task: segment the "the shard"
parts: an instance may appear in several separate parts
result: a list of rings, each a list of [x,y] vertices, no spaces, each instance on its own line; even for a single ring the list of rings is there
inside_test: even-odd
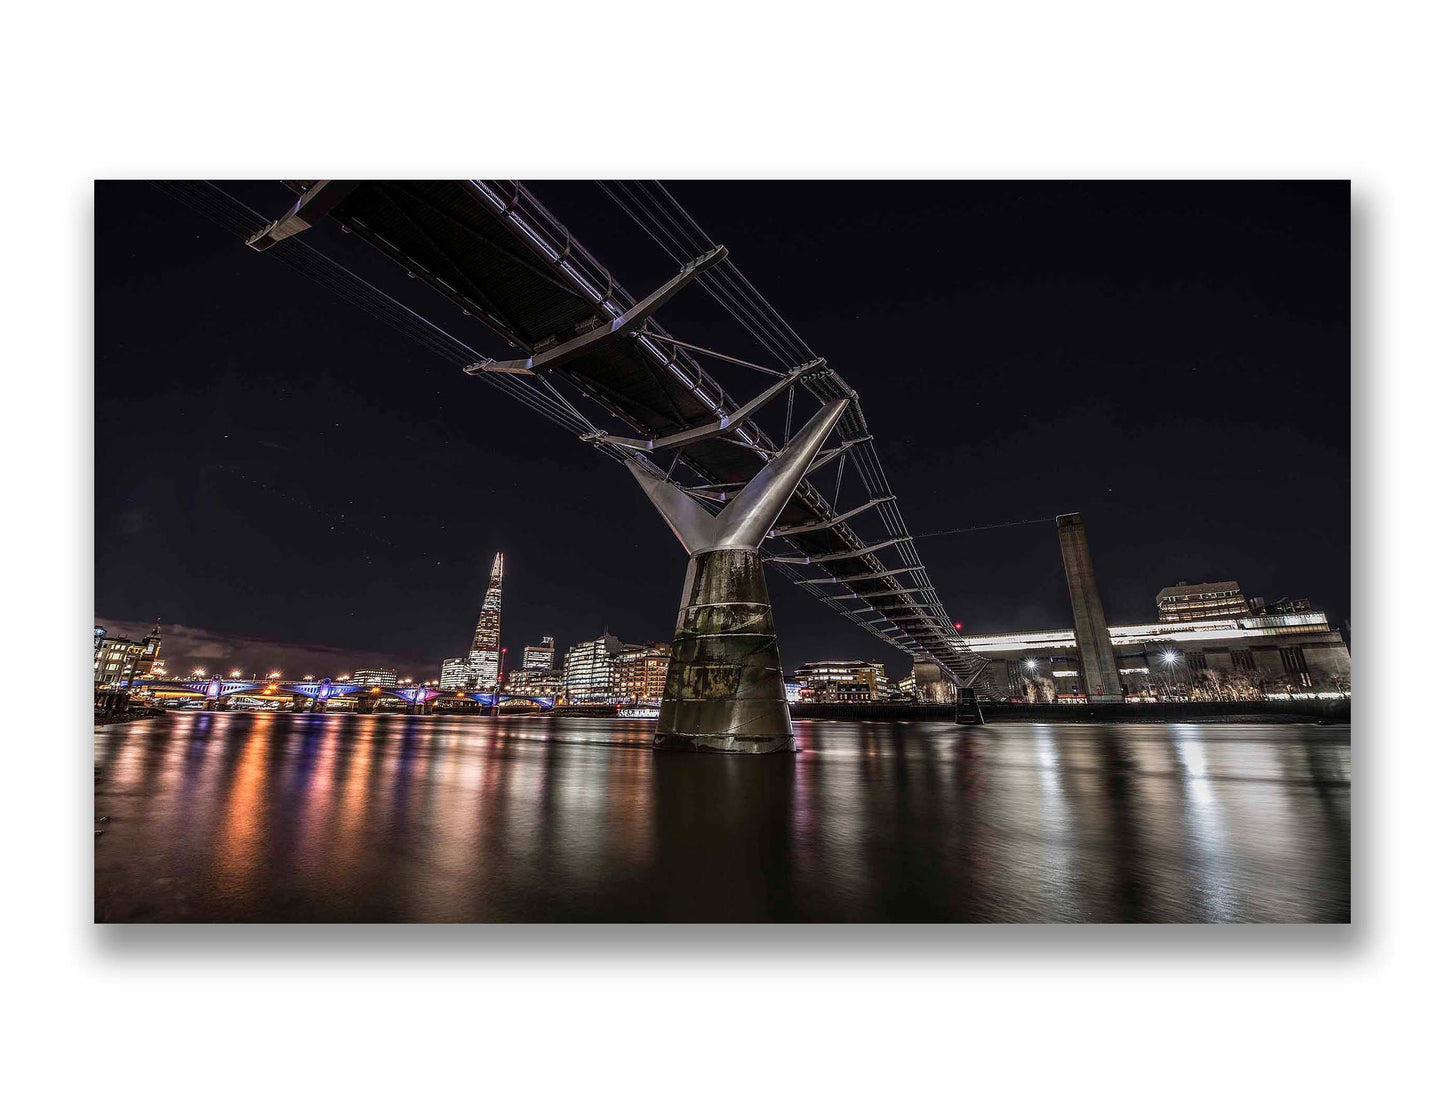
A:
[[[503,571],[503,555],[499,550],[494,558],[488,587],[479,616],[468,658],[477,687],[488,691],[497,687],[500,663],[500,631]]]

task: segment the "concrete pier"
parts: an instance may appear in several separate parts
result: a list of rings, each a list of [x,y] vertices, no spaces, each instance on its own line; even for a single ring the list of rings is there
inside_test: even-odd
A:
[[[654,745],[659,749],[734,752],[771,752],[792,749],[792,731],[771,607],[758,551],[745,549],[723,549],[697,554],[689,563]]]
[[[957,692],[954,717],[955,724],[980,725],[986,723],[975,690],[968,688],[960,687]]]
[[[628,466],[690,555],[654,746],[660,750],[760,753],[795,750],[771,608],[758,548],[791,497],[823,443],[846,409],[847,399],[828,403],[715,517],[688,494],[636,460]]]

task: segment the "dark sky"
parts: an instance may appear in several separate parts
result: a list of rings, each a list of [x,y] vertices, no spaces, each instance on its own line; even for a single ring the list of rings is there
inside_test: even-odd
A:
[[[1249,595],[1309,597],[1339,625],[1349,616],[1349,193],[1347,183],[723,183],[671,184],[672,192],[794,327],[858,391],[881,458],[912,532],[1082,512],[1111,623],[1154,621],[1153,594],[1175,580],[1238,579]],[[683,552],[625,470],[534,415],[144,183],[101,183],[96,190],[96,618],[114,626],[157,619],[175,627],[172,658],[183,659],[182,641],[206,640],[199,662],[247,667],[388,657],[419,679],[467,647],[494,550],[508,554],[502,637],[513,653],[546,632],[564,646],[609,628],[627,641],[670,639],[685,563]],[[1030,525],[919,541],[919,549],[950,613],[973,632],[1062,627],[1070,618],[1054,528]],[[542,183],[532,189],[637,297],[677,268],[593,183]],[[908,659],[770,574],[785,665],[834,656],[885,660],[896,677]],[[508,356],[506,344],[351,239],[324,225],[307,237],[489,356]],[[673,334],[752,357],[761,355],[702,290],[690,289],[659,315]],[[225,186],[271,218],[295,198],[276,181]],[[735,396],[762,388],[763,376],[717,372]]]

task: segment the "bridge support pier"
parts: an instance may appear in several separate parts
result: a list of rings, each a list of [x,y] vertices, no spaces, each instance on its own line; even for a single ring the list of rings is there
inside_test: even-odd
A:
[[[628,466],[690,555],[654,745],[655,749],[735,753],[764,753],[795,750],[770,604],[758,548],[807,472],[808,467],[847,407],[847,399],[828,403],[714,518],[686,493],[634,459]]]
[[[957,691],[955,720],[956,724],[978,725],[986,723],[974,688],[959,687]]]
[[[751,549],[721,549],[695,554],[689,563],[654,744],[658,749],[758,753],[794,750],[793,737],[771,607],[759,552]]]

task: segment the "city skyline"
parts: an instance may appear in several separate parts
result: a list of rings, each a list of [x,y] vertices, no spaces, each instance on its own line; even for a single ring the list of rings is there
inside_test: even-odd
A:
[[[159,622],[143,623],[97,617],[96,626],[105,628],[109,636],[138,640],[154,634],[162,639],[162,663],[173,664],[170,677],[183,677],[199,669],[211,674],[241,671],[250,676],[281,670],[289,677],[312,674],[325,679],[366,667],[390,668],[407,681],[445,683],[447,664],[465,662],[467,658],[414,662],[383,653],[362,653],[339,647],[310,648],[263,639],[235,642],[184,626]],[[1261,617],[1311,611],[1309,598],[1296,596],[1274,603],[1232,597],[1223,611],[1201,610],[1181,614],[1174,600],[1178,592],[1198,592],[1200,584],[1162,587],[1157,596],[1157,618],[1136,621],[1137,626],[1156,625],[1163,630],[1182,619],[1186,630],[1191,621]],[[557,645],[553,634],[543,634],[538,641],[516,646],[517,661],[508,671],[543,667],[537,660],[542,654],[551,657],[550,667],[561,669],[566,652],[597,637]],[[1049,639],[1056,642],[1073,634],[1073,628],[1063,625],[1022,625],[1001,634],[964,634],[966,639],[1006,641],[1011,637]],[[819,664],[856,661],[886,669],[886,663],[867,652],[847,659],[840,652],[808,657],[786,664],[789,671]],[[495,555],[477,631],[487,613],[500,614],[500,568],[503,552]],[[1323,628],[1338,636],[1340,626],[1327,610],[1314,610],[1314,615],[1326,619]],[[631,646],[648,649],[664,642],[661,635]],[[1108,631],[1127,634],[1124,620],[1114,618]],[[1231,595],[1243,595],[1232,582],[1201,584],[1210,587],[1227,586]],[[896,684],[913,674],[910,670],[888,679]],[[495,594],[496,602],[490,610],[486,603]],[[601,635],[609,634],[605,624]]]
[[[1348,388],[1347,183],[1308,184],[917,184],[889,186],[886,218],[866,216],[869,185],[680,184],[677,192],[717,238],[749,258],[747,270],[861,390],[902,510],[916,533],[1080,511],[1088,521],[1106,613],[1115,622],[1147,617],[1153,593],[1179,579],[1238,578],[1252,594],[1307,593],[1341,623],[1349,619],[1348,456]],[[643,497],[589,448],[413,346],[370,318],[226,238],[215,226],[147,184],[102,184],[97,190],[97,534],[96,613],[113,621],[176,623],[209,643],[278,640],[306,651],[341,650],[420,669],[456,652],[455,610],[474,603],[488,580],[475,548],[503,548],[519,565],[509,581],[522,594],[504,643],[586,639],[607,626],[627,640],[667,636],[685,563]],[[948,609],[971,632],[1066,624],[1069,595],[1042,524],[918,540]],[[651,286],[670,267],[590,183],[539,184],[540,194],[635,287]],[[785,663],[865,653],[904,675],[909,661],[779,579],[772,586]],[[506,348],[325,225],[314,232],[370,278],[499,356]],[[718,326],[687,296],[664,309],[706,342]],[[274,209],[287,191],[274,181],[232,187],[257,209]],[[892,285],[851,292],[847,275],[872,268],[897,274]],[[977,253],[965,263],[937,256],[932,241],[963,237]],[[1008,479],[967,478],[967,492],[946,493],[959,473],[1003,466]],[[458,469],[487,473],[467,499],[452,497]],[[932,337],[920,309],[958,320]],[[1122,448],[1088,449],[1088,435],[1119,439]],[[763,237],[754,227],[776,221],[789,233]],[[308,558],[300,575],[291,551],[303,541]],[[808,271],[808,283],[779,281],[789,271]]]

